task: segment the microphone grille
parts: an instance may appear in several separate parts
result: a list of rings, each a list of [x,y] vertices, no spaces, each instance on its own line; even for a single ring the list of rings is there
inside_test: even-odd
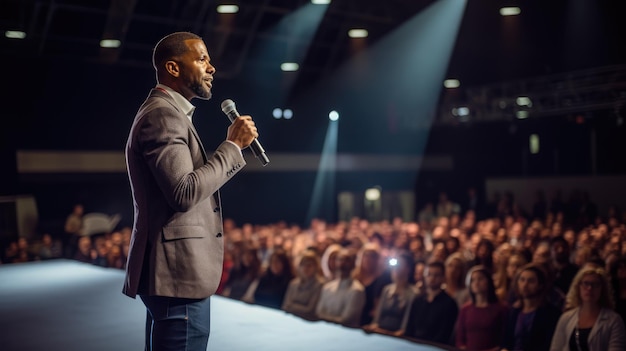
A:
[[[225,99],[221,104],[221,108],[224,113],[227,113],[235,109],[235,103],[230,99]]]

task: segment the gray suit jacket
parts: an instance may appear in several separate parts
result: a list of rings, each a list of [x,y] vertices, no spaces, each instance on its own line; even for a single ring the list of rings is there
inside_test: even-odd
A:
[[[134,225],[126,271],[126,276],[123,293],[134,298],[137,294],[189,298],[205,298],[215,293],[221,277],[223,262],[223,232],[219,194],[218,190],[246,164],[237,145],[224,141],[211,157],[207,157],[195,128],[186,115],[182,112],[168,93],[153,88],[135,117],[126,146],[126,163],[132,190],[134,206]]]

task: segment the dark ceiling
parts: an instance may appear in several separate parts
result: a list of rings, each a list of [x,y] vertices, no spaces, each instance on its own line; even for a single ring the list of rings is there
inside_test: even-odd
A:
[[[298,39],[285,34],[269,34],[269,30],[284,16],[307,4],[309,0],[253,0],[219,1],[193,0],[1,0],[0,5],[0,30],[21,30],[27,33],[26,40],[0,38],[3,56],[53,58],[97,62],[109,65],[148,67],[151,49],[158,39],[169,32],[181,30],[193,31],[204,37],[222,78],[238,77],[255,43],[272,35],[275,40],[287,42]],[[626,28],[620,16],[625,12],[623,2],[604,0],[595,1],[537,0],[531,1],[469,0],[448,72],[469,84],[479,84],[626,62],[622,38]],[[303,72],[318,76],[329,73],[353,53],[346,31],[354,26],[369,30],[369,46],[435,1],[429,0],[333,0],[315,35],[302,68]],[[503,5],[520,5],[523,13],[513,18],[504,18],[497,12]],[[234,15],[216,14],[216,6],[223,3],[239,4],[240,12]],[[99,47],[100,39],[118,38],[123,43],[119,49],[103,49]]]

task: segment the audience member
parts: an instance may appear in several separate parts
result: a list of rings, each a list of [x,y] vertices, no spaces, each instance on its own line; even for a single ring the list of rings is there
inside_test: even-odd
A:
[[[289,284],[294,276],[290,260],[285,250],[281,249],[275,249],[270,256],[268,267],[259,278],[253,293],[253,298],[252,302],[260,305],[277,309],[281,308]]]
[[[554,351],[561,350],[618,351],[626,350],[626,330],[623,319],[613,310],[614,304],[609,280],[602,268],[584,268],[575,276],[567,295],[567,306],[569,310],[560,317],[552,339],[550,350]]]
[[[242,253],[241,265],[237,266],[233,266],[233,268],[229,273],[229,278],[224,287],[223,295],[238,300],[243,300],[246,295],[251,288],[253,282],[259,277],[261,269],[261,263],[258,256],[256,248],[250,247],[244,247]]]
[[[452,344],[453,329],[458,315],[458,308],[456,302],[448,294],[443,291],[442,287],[445,280],[445,267],[443,263],[434,261],[427,264],[425,271],[425,293],[416,297],[411,305],[409,317],[405,333],[406,336],[420,340],[440,343],[443,344]]]
[[[482,266],[475,266],[467,274],[471,300],[460,309],[456,329],[456,346],[463,350],[470,350],[474,351],[487,350],[497,350],[502,341],[504,330],[508,315],[508,308],[504,305],[500,303],[496,295],[494,283],[491,276],[491,272]]]
[[[74,255],[74,260],[85,263],[93,263],[95,258],[97,257],[97,253],[95,251],[92,246],[91,238],[88,236],[82,236],[78,238],[78,249]]]
[[[411,304],[416,294],[413,283],[413,272],[415,265],[411,253],[401,253],[392,259],[391,273],[392,283],[387,285],[383,288],[379,302],[376,311],[373,323],[362,327],[367,331],[396,336],[400,336],[404,334],[407,326]]]
[[[41,239],[41,243],[39,247],[38,254],[39,259],[44,260],[59,258],[63,256],[63,248],[62,243],[58,241],[53,239],[52,235],[48,233],[44,233]]]
[[[552,336],[561,312],[558,308],[548,303],[546,297],[548,286],[547,275],[541,266],[534,264],[528,264],[521,269],[516,278],[516,287],[520,300],[520,305],[512,309],[507,322],[502,347],[506,350],[541,351],[549,349]]]
[[[336,262],[337,262],[336,257],[337,253],[341,250],[342,246],[338,244],[332,244],[327,247],[324,252],[321,259],[321,266],[324,278],[328,281],[333,281],[336,277],[335,275],[337,271]]]
[[[522,267],[526,265],[529,261],[526,255],[520,250],[512,253],[506,265],[503,270],[497,272],[496,277],[497,286],[496,293],[500,301],[505,303],[510,306],[517,300],[517,295],[515,287],[515,278]]]
[[[317,255],[314,251],[309,250],[304,252],[299,262],[297,272],[297,277],[290,281],[283,303],[282,309],[287,312],[308,320],[316,320],[315,309],[319,299],[324,281],[321,275],[321,270],[320,261]]]
[[[614,294],[615,307],[615,311],[620,315],[626,324],[626,256],[623,256],[615,262],[611,268],[610,273],[613,294]]]
[[[448,257],[445,262],[445,292],[452,297],[460,309],[470,298],[469,289],[467,288],[465,280],[466,280],[467,264],[460,253],[456,253],[449,256]]]
[[[316,315],[320,319],[350,327],[359,327],[361,315],[365,301],[365,289],[361,283],[351,276],[355,267],[356,254],[350,249],[341,249],[336,256],[336,265],[337,271],[335,279],[324,284],[316,309]]]
[[[74,257],[78,248],[79,237],[80,238],[82,234],[83,224],[83,220],[84,208],[82,204],[75,204],[72,211],[68,216],[65,222],[64,229],[63,244],[65,249],[67,250],[66,255],[69,258]]]
[[[363,326],[371,323],[373,319],[377,305],[378,300],[384,287],[391,283],[391,278],[381,255],[379,246],[372,244],[367,244],[358,252],[356,263],[356,267],[353,277],[360,282],[365,289],[365,303],[361,314],[360,325]]]
[[[569,246],[567,242],[562,236],[552,238],[550,247],[552,267],[554,268],[555,277],[554,282],[555,287],[559,288],[562,292],[566,293],[569,289],[571,283],[579,269],[579,267],[570,262],[570,256],[571,254]]]

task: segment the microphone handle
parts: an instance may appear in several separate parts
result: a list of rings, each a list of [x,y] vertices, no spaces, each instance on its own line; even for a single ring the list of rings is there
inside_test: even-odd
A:
[[[250,145],[250,149],[251,149],[255,157],[261,162],[262,166],[266,166],[270,161],[263,148],[257,138],[255,138]],[[235,119],[240,116],[236,109],[235,109],[226,114],[231,123],[233,123]]]

